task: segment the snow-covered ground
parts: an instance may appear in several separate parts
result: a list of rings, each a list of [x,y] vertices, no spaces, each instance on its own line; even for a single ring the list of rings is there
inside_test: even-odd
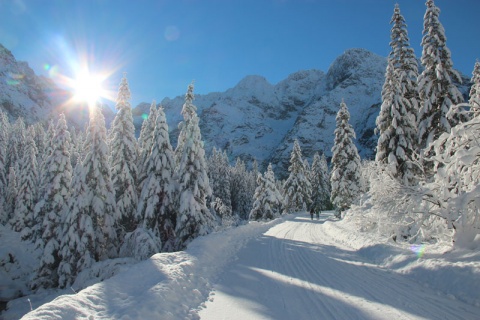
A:
[[[34,310],[25,315],[24,319],[298,319],[480,319],[480,252],[451,250],[447,247],[439,245],[416,247],[394,244],[369,234],[357,232],[353,223],[346,221],[335,221],[330,214],[321,215],[319,220],[311,220],[304,212],[265,223],[253,222],[239,227],[198,238],[184,252],[156,254],[148,260],[134,264],[123,264],[116,275],[105,281],[94,284],[75,294],[70,290],[49,295],[43,293],[10,301],[8,310],[2,314],[3,319],[17,319],[30,310],[30,301]]]

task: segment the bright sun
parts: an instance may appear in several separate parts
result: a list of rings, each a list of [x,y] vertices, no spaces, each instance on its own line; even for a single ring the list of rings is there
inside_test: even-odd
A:
[[[75,79],[73,84],[73,88],[75,92],[74,96],[74,100],[78,102],[87,102],[90,106],[98,102],[99,98],[105,95],[105,91],[102,86],[102,84],[105,79],[104,77],[97,75],[93,75],[88,72],[83,72]]]

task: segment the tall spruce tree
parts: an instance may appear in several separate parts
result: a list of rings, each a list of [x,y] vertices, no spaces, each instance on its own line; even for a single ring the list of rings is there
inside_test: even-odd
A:
[[[104,117],[99,107],[95,107],[91,110],[90,121],[87,130],[87,135],[84,147],[86,155],[82,163],[86,176],[86,195],[85,202],[92,221],[95,234],[95,260],[98,261],[117,256],[118,245],[116,228],[119,217],[116,208],[115,195],[112,183],[109,162],[109,152]]]
[[[294,212],[307,209],[310,204],[311,190],[311,185],[308,176],[308,171],[306,168],[303,160],[300,146],[297,140],[295,140],[292,150],[290,160],[290,165],[288,169],[290,173],[283,186],[285,194],[285,209],[289,212]]]
[[[418,74],[418,65],[414,50],[410,45],[410,41],[408,36],[407,25],[403,16],[400,11],[399,5],[396,4],[390,24],[393,24],[391,31],[391,40],[390,45],[392,49],[389,58],[393,63],[395,71],[399,80],[401,95],[406,98],[409,102],[405,107],[410,114],[410,117],[415,117],[414,122],[418,113],[419,103],[418,86],[417,82]],[[414,144],[416,146],[416,140]]]
[[[413,164],[413,156],[417,146],[416,115],[418,108],[417,96],[418,98],[416,79],[418,75],[418,70],[413,50],[410,46],[405,22],[397,3],[391,22],[393,26],[391,32],[391,40],[390,44],[392,48],[389,58],[382,94],[382,103],[381,110],[376,122],[379,138],[377,146],[376,161],[386,163],[391,173],[405,184],[410,185],[415,184],[415,168]]]
[[[49,183],[45,180],[49,179],[45,176],[48,173],[45,169],[46,159],[51,153],[53,149],[53,139],[55,132],[55,124],[53,119],[50,119],[48,127],[46,133],[43,127],[40,123],[34,124],[35,130],[35,143],[37,147],[38,155],[37,153],[38,173],[38,186],[39,196],[43,195],[45,186],[45,185]]]
[[[453,69],[453,64],[451,60],[451,54],[446,44],[446,39],[444,27],[439,20],[440,9],[436,7],[433,0],[427,0],[426,3],[427,8],[424,17],[424,25],[422,42],[421,44],[423,48],[422,53],[421,62],[424,67],[424,71],[418,76],[418,81],[420,100],[420,105],[419,114],[417,119],[419,140],[420,148],[424,148],[439,137],[442,133],[446,133],[450,132],[451,128],[460,122],[467,119],[457,112],[451,112],[447,119],[447,115],[453,106],[463,102],[463,96],[453,82],[461,83],[461,78],[457,71]]]
[[[176,222],[175,193],[176,189],[173,178],[175,166],[173,149],[170,143],[168,128],[164,111],[161,106],[157,112],[156,125],[153,134],[153,145],[147,163],[147,175],[138,205],[137,216],[143,222],[142,227],[156,238],[159,247],[166,251],[174,251],[176,248],[176,236],[175,232]]]
[[[18,162],[23,159],[22,158],[24,154],[24,148],[26,136],[26,126],[24,120],[20,116],[13,124],[10,129],[9,140],[7,147],[7,154],[6,167],[13,167],[17,170],[17,174],[19,174],[19,166]]]
[[[330,209],[330,184],[329,179],[328,168],[324,154],[323,153],[321,158],[317,151],[314,156],[311,168],[311,187],[312,191],[311,198],[311,207],[317,212],[322,210],[326,210]]]
[[[197,107],[193,104],[194,96],[193,90],[194,86],[193,81],[189,86],[186,93],[185,98],[185,102],[182,108],[181,114],[182,114],[184,120],[178,124],[178,129],[180,130],[178,139],[177,140],[177,145],[175,149],[175,157],[177,166],[180,165],[180,161],[183,156],[183,151],[187,138],[187,129],[189,124],[196,115]]]
[[[194,88],[193,83],[189,85],[184,105],[182,112],[184,119],[181,125],[181,130],[178,144],[175,154],[179,160],[176,179],[179,187],[178,194],[179,195],[178,204],[179,212],[177,217],[176,232],[178,244],[179,248],[183,248],[196,237],[207,234],[212,230],[216,223],[216,219],[209,210],[206,205],[206,198],[212,194],[207,172],[207,165],[205,159],[205,153],[198,123],[199,119],[196,113],[196,108],[193,104],[193,90]]]
[[[212,200],[219,198],[224,207],[225,206],[224,210],[228,213],[232,213],[231,196],[231,184],[230,167],[228,161],[228,157],[225,151],[217,150],[213,148],[212,154],[208,161],[208,171],[209,179],[212,190]]]
[[[139,221],[136,218],[135,214],[138,202],[137,187],[137,174],[138,148],[133,121],[132,111],[130,101],[131,96],[125,73],[119,87],[116,104],[117,113],[112,124],[110,147],[111,152],[110,157],[112,182],[115,194],[115,199],[119,217],[119,231],[118,235],[120,239],[123,239],[124,234],[132,231],[136,228]]]
[[[231,170],[231,195],[232,211],[238,214],[239,217],[244,220],[247,220],[252,207],[253,196],[255,191],[255,181],[251,181],[255,179],[254,174],[246,170],[245,162],[238,158],[237,159],[236,164]]]
[[[469,103],[473,112],[474,117],[478,117],[479,114],[480,116],[480,62],[476,61],[472,75],[473,75],[471,81],[472,82],[472,86],[469,93]]]
[[[70,192],[72,169],[70,161],[70,135],[67,128],[65,117],[62,113],[58,121],[52,141],[52,150],[49,156],[45,159],[44,168],[44,188],[34,209],[34,218],[38,227],[35,233],[36,246],[42,248],[44,252],[40,260],[40,267],[32,284],[33,289],[40,287],[58,287],[58,281],[57,269],[60,262],[59,250],[62,236],[63,218],[62,213],[66,208]]]
[[[83,146],[85,140],[86,134],[85,136],[85,131],[76,129],[75,127],[70,127],[71,139],[71,149],[70,151],[72,168],[76,168],[75,167],[78,162],[82,162],[84,157]]]
[[[350,207],[353,202],[357,197],[360,191],[360,158],[356,147],[353,141],[355,134],[353,127],[349,123],[350,115],[343,99],[336,117],[336,124],[334,144],[332,148],[332,162],[331,185],[332,189],[331,196],[331,201],[338,210],[337,216]]]
[[[95,228],[97,224],[96,217],[90,215],[90,210],[88,201],[89,197],[89,190],[86,180],[86,173],[84,168],[82,162],[78,162],[74,171],[71,186],[71,193],[64,214],[64,222],[63,226],[59,252],[60,260],[57,273],[59,287],[63,288],[71,286],[79,273],[87,268],[91,267],[96,260],[96,235]]]
[[[12,219],[15,209],[15,202],[18,192],[18,178],[15,171],[15,169],[12,165],[9,170],[7,181],[7,185],[5,197],[5,207],[4,205],[5,211],[4,215],[6,221],[11,223]]]
[[[321,197],[322,201],[321,203],[322,205],[322,210],[331,210],[332,208],[332,204],[330,200],[331,190],[330,178],[330,174],[327,162],[325,155],[323,152],[320,161],[320,167],[321,177],[320,181],[321,185],[321,189],[323,190],[323,193]]]
[[[8,126],[8,120],[5,113],[0,110],[0,224],[5,225],[9,218],[7,214],[6,207],[7,180],[6,161],[7,140],[8,134],[7,130]]]
[[[138,169],[138,177],[137,181],[139,193],[141,193],[143,186],[145,180],[147,176],[148,159],[150,155],[151,150],[153,143],[153,133],[155,128],[157,115],[157,109],[155,100],[153,100],[151,104],[149,114],[147,118],[143,121],[141,129],[138,143],[139,153],[137,169]]]
[[[35,225],[35,221],[33,213],[37,198],[37,178],[38,176],[36,155],[37,153],[35,143],[33,139],[34,135],[34,128],[29,126],[26,137],[23,156],[19,164],[19,169],[18,192],[15,201],[15,208],[12,220],[12,223],[14,230],[21,233],[24,240],[32,240]]]
[[[270,163],[266,171],[263,176],[260,172],[257,177],[257,187],[254,194],[254,200],[253,207],[249,215],[249,220],[270,220],[274,219],[280,215],[283,208],[284,202],[282,197],[276,186],[274,172]]]

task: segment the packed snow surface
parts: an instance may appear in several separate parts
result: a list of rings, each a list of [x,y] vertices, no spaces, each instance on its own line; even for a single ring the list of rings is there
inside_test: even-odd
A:
[[[312,219],[304,212],[268,222],[254,222],[232,229],[197,238],[182,252],[157,254],[145,261],[124,268],[112,278],[90,286],[75,294],[64,294],[41,306],[42,296],[30,296],[33,310],[22,319],[417,319],[480,319],[480,259],[476,251],[457,251],[445,252],[446,248],[439,245],[426,245],[419,250],[375,239],[375,235],[359,233],[349,221],[336,221],[329,213],[320,215],[320,220]],[[20,310],[28,306],[27,297],[10,302],[8,311],[2,315],[6,320],[28,311]]]

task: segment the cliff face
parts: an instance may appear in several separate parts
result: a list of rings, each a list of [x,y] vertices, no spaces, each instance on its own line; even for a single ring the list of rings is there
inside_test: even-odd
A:
[[[53,108],[47,93],[51,84],[47,79],[43,78],[37,77],[31,68],[24,62],[16,61],[12,53],[0,44],[0,107],[12,120],[22,116],[27,123],[31,123],[45,120]]]

